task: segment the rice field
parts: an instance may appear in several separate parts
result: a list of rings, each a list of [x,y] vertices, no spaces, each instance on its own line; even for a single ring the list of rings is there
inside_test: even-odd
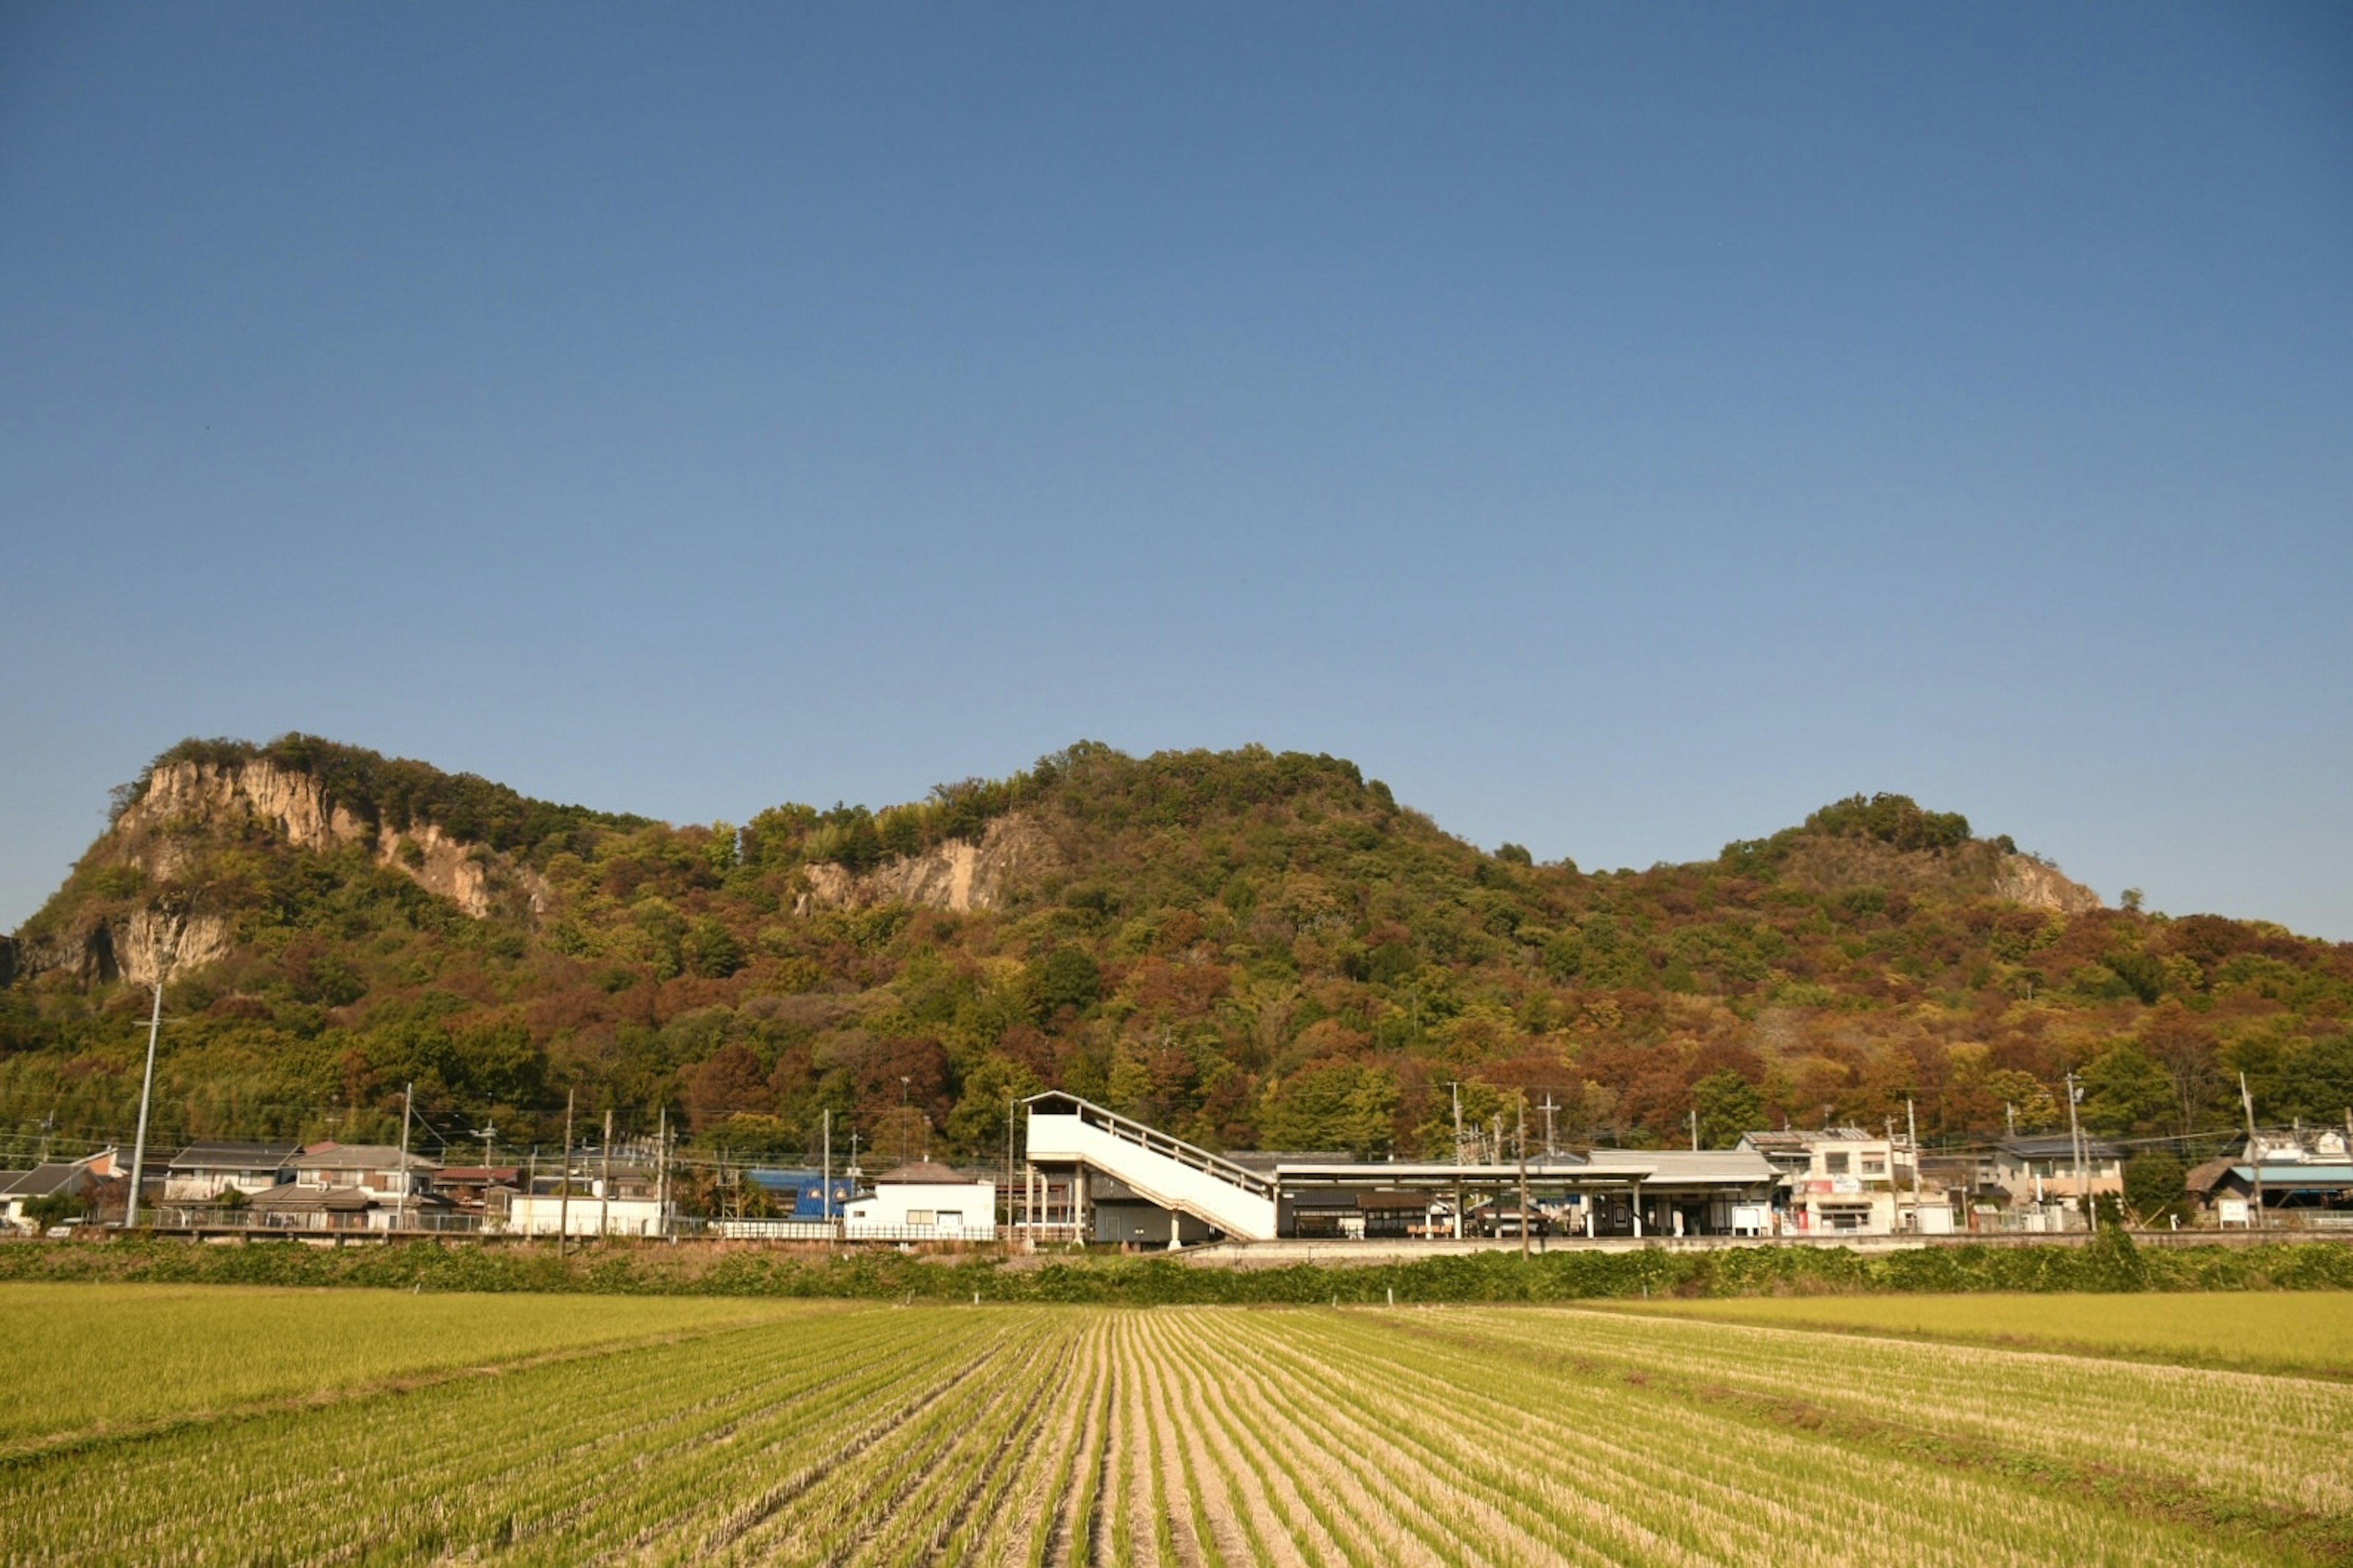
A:
[[[776,1315],[778,1307],[736,1300],[411,1294],[193,1286],[111,1286],[0,1283],[0,1323],[7,1324],[8,1371],[0,1381],[0,1457],[54,1439],[59,1434],[108,1435],[161,1421],[231,1412],[273,1399],[308,1397],[466,1368],[541,1358]]]
[[[2332,1561],[2353,1545],[2353,1384],[1594,1310],[1521,1309],[957,1308],[217,1292],[172,1310],[276,1314],[277,1332],[251,1340],[249,1381],[192,1383],[183,1417],[122,1435],[123,1410],[154,1411],[121,1386],[5,1405],[23,1436],[0,1461],[0,1560],[14,1563],[403,1563],[1299,1565],[1616,1563],[2236,1563]],[[378,1343],[372,1311],[437,1309],[448,1334],[491,1302],[553,1314],[543,1353],[441,1352],[392,1376],[383,1348],[338,1372],[301,1342]],[[89,1289],[89,1310],[40,1330],[117,1341],[116,1289]],[[269,1367],[274,1339],[311,1377],[349,1397],[288,1399]],[[157,1385],[169,1389],[172,1339],[141,1352]],[[620,1336],[590,1339],[572,1307],[609,1315]],[[10,1363],[20,1367],[47,1349],[16,1335]]]
[[[2136,1355],[2265,1371],[2353,1377],[2353,1293],[2316,1292],[2215,1292],[2134,1295],[2004,1294],[1762,1298],[1658,1301],[1628,1310],[1765,1325],[1901,1334],[2095,1353]]]

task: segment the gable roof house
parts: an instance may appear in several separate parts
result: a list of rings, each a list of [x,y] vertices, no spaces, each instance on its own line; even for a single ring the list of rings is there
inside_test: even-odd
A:
[[[0,1224],[32,1231],[36,1224],[25,1215],[26,1205],[59,1194],[97,1202],[116,1181],[113,1151],[109,1149],[78,1161],[44,1163],[26,1171],[0,1172]]]
[[[231,1189],[250,1195],[295,1179],[289,1163],[301,1149],[295,1142],[212,1142],[188,1145],[171,1157],[165,1167],[162,1196],[166,1203],[211,1203]]]

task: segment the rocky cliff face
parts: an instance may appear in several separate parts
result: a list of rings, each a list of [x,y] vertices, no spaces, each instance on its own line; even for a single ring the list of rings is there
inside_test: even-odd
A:
[[[1062,857],[1050,837],[1024,816],[1015,814],[991,821],[978,846],[963,839],[950,840],[923,854],[902,858],[860,876],[834,864],[819,864],[807,868],[809,889],[797,900],[797,912],[806,913],[814,908],[864,908],[891,902],[962,912],[999,907],[1016,886],[1062,868]]]
[[[175,843],[177,827],[210,826],[244,815],[260,820],[300,847],[325,853],[355,842],[370,847],[379,864],[402,873],[479,920],[491,911],[494,871],[521,886],[535,916],[545,909],[550,891],[542,879],[480,847],[456,841],[432,823],[415,823],[405,832],[366,822],[331,800],[318,780],[263,758],[229,767],[183,761],[156,772],[145,795],[124,812],[109,838],[120,848],[121,863],[141,865],[153,881],[169,882],[186,847]]]
[[[517,888],[536,917],[552,896],[544,879],[486,849],[452,839],[435,825],[418,822],[404,833],[366,821],[331,800],[319,780],[264,758],[227,766],[183,761],[156,771],[144,795],[126,809],[84,860],[84,869],[136,869],[144,894],[127,908],[118,904],[16,939],[0,963],[14,974],[64,971],[86,982],[150,984],[164,973],[197,968],[228,955],[237,939],[230,916],[174,894],[218,830],[259,825],[301,848],[324,853],[355,844],[365,847],[378,864],[405,875],[478,920],[489,915],[501,889]]]
[[[2028,906],[2072,915],[2100,910],[2105,905],[2094,890],[2072,880],[2052,867],[2022,855],[2005,855],[1994,879],[1993,896]]]

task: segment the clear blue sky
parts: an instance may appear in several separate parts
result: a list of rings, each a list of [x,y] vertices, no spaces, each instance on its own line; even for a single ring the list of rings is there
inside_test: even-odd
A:
[[[2333,5],[1198,6],[44,5],[17,0],[0,22],[0,928],[30,914],[101,824],[105,790],[180,736],[311,731],[598,806],[734,821],[779,800],[890,802],[1089,736],[1134,751],[1250,742],[1346,754],[1459,834],[1602,867],[1704,857],[1853,790],[1899,789],[2048,854],[2100,890],[2353,937],[2353,8]]]

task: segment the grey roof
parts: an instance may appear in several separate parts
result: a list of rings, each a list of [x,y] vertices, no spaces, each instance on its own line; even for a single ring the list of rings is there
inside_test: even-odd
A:
[[[170,1170],[206,1169],[273,1169],[284,1167],[301,1150],[299,1142],[271,1143],[237,1142],[215,1142],[189,1144],[172,1156],[165,1167]]]
[[[342,1145],[302,1152],[291,1156],[287,1163],[304,1169],[341,1170],[391,1170],[400,1168],[404,1162],[403,1152],[395,1145]],[[440,1169],[439,1163],[412,1151],[405,1156],[406,1165],[412,1170],[431,1171]]]
[[[1842,1126],[1811,1130],[1788,1129],[1774,1131],[1752,1131],[1743,1134],[1742,1142],[1753,1149],[1767,1152],[1810,1152],[1815,1143],[1824,1142],[1886,1142],[1884,1138],[1857,1127]]]
[[[2071,1135],[2063,1133],[2003,1139],[1999,1145],[2000,1152],[2021,1160],[2074,1159],[2074,1148]],[[2085,1158],[2116,1159],[2123,1157],[2126,1152],[2122,1146],[2085,1134],[2082,1140]]]
[[[945,1165],[931,1161],[913,1161],[874,1178],[876,1184],[973,1184],[975,1180]]]
[[[37,1165],[27,1171],[0,1173],[0,1197],[32,1198],[46,1196],[63,1189],[78,1175],[87,1174],[87,1167],[72,1163],[53,1162]]]
[[[1716,1184],[1770,1183],[1779,1174],[1761,1153],[1752,1149],[1695,1151],[1665,1149],[1639,1151],[1594,1150],[1593,1158],[1598,1164],[1607,1156],[1642,1162],[1653,1167],[1644,1180],[1652,1184]]]
[[[271,1211],[300,1212],[314,1211],[353,1212],[375,1206],[376,1199],[364,1189],[355,1186],[315,1188],[281,1184],[254,1194],[248,1200],[249,1207]]]

